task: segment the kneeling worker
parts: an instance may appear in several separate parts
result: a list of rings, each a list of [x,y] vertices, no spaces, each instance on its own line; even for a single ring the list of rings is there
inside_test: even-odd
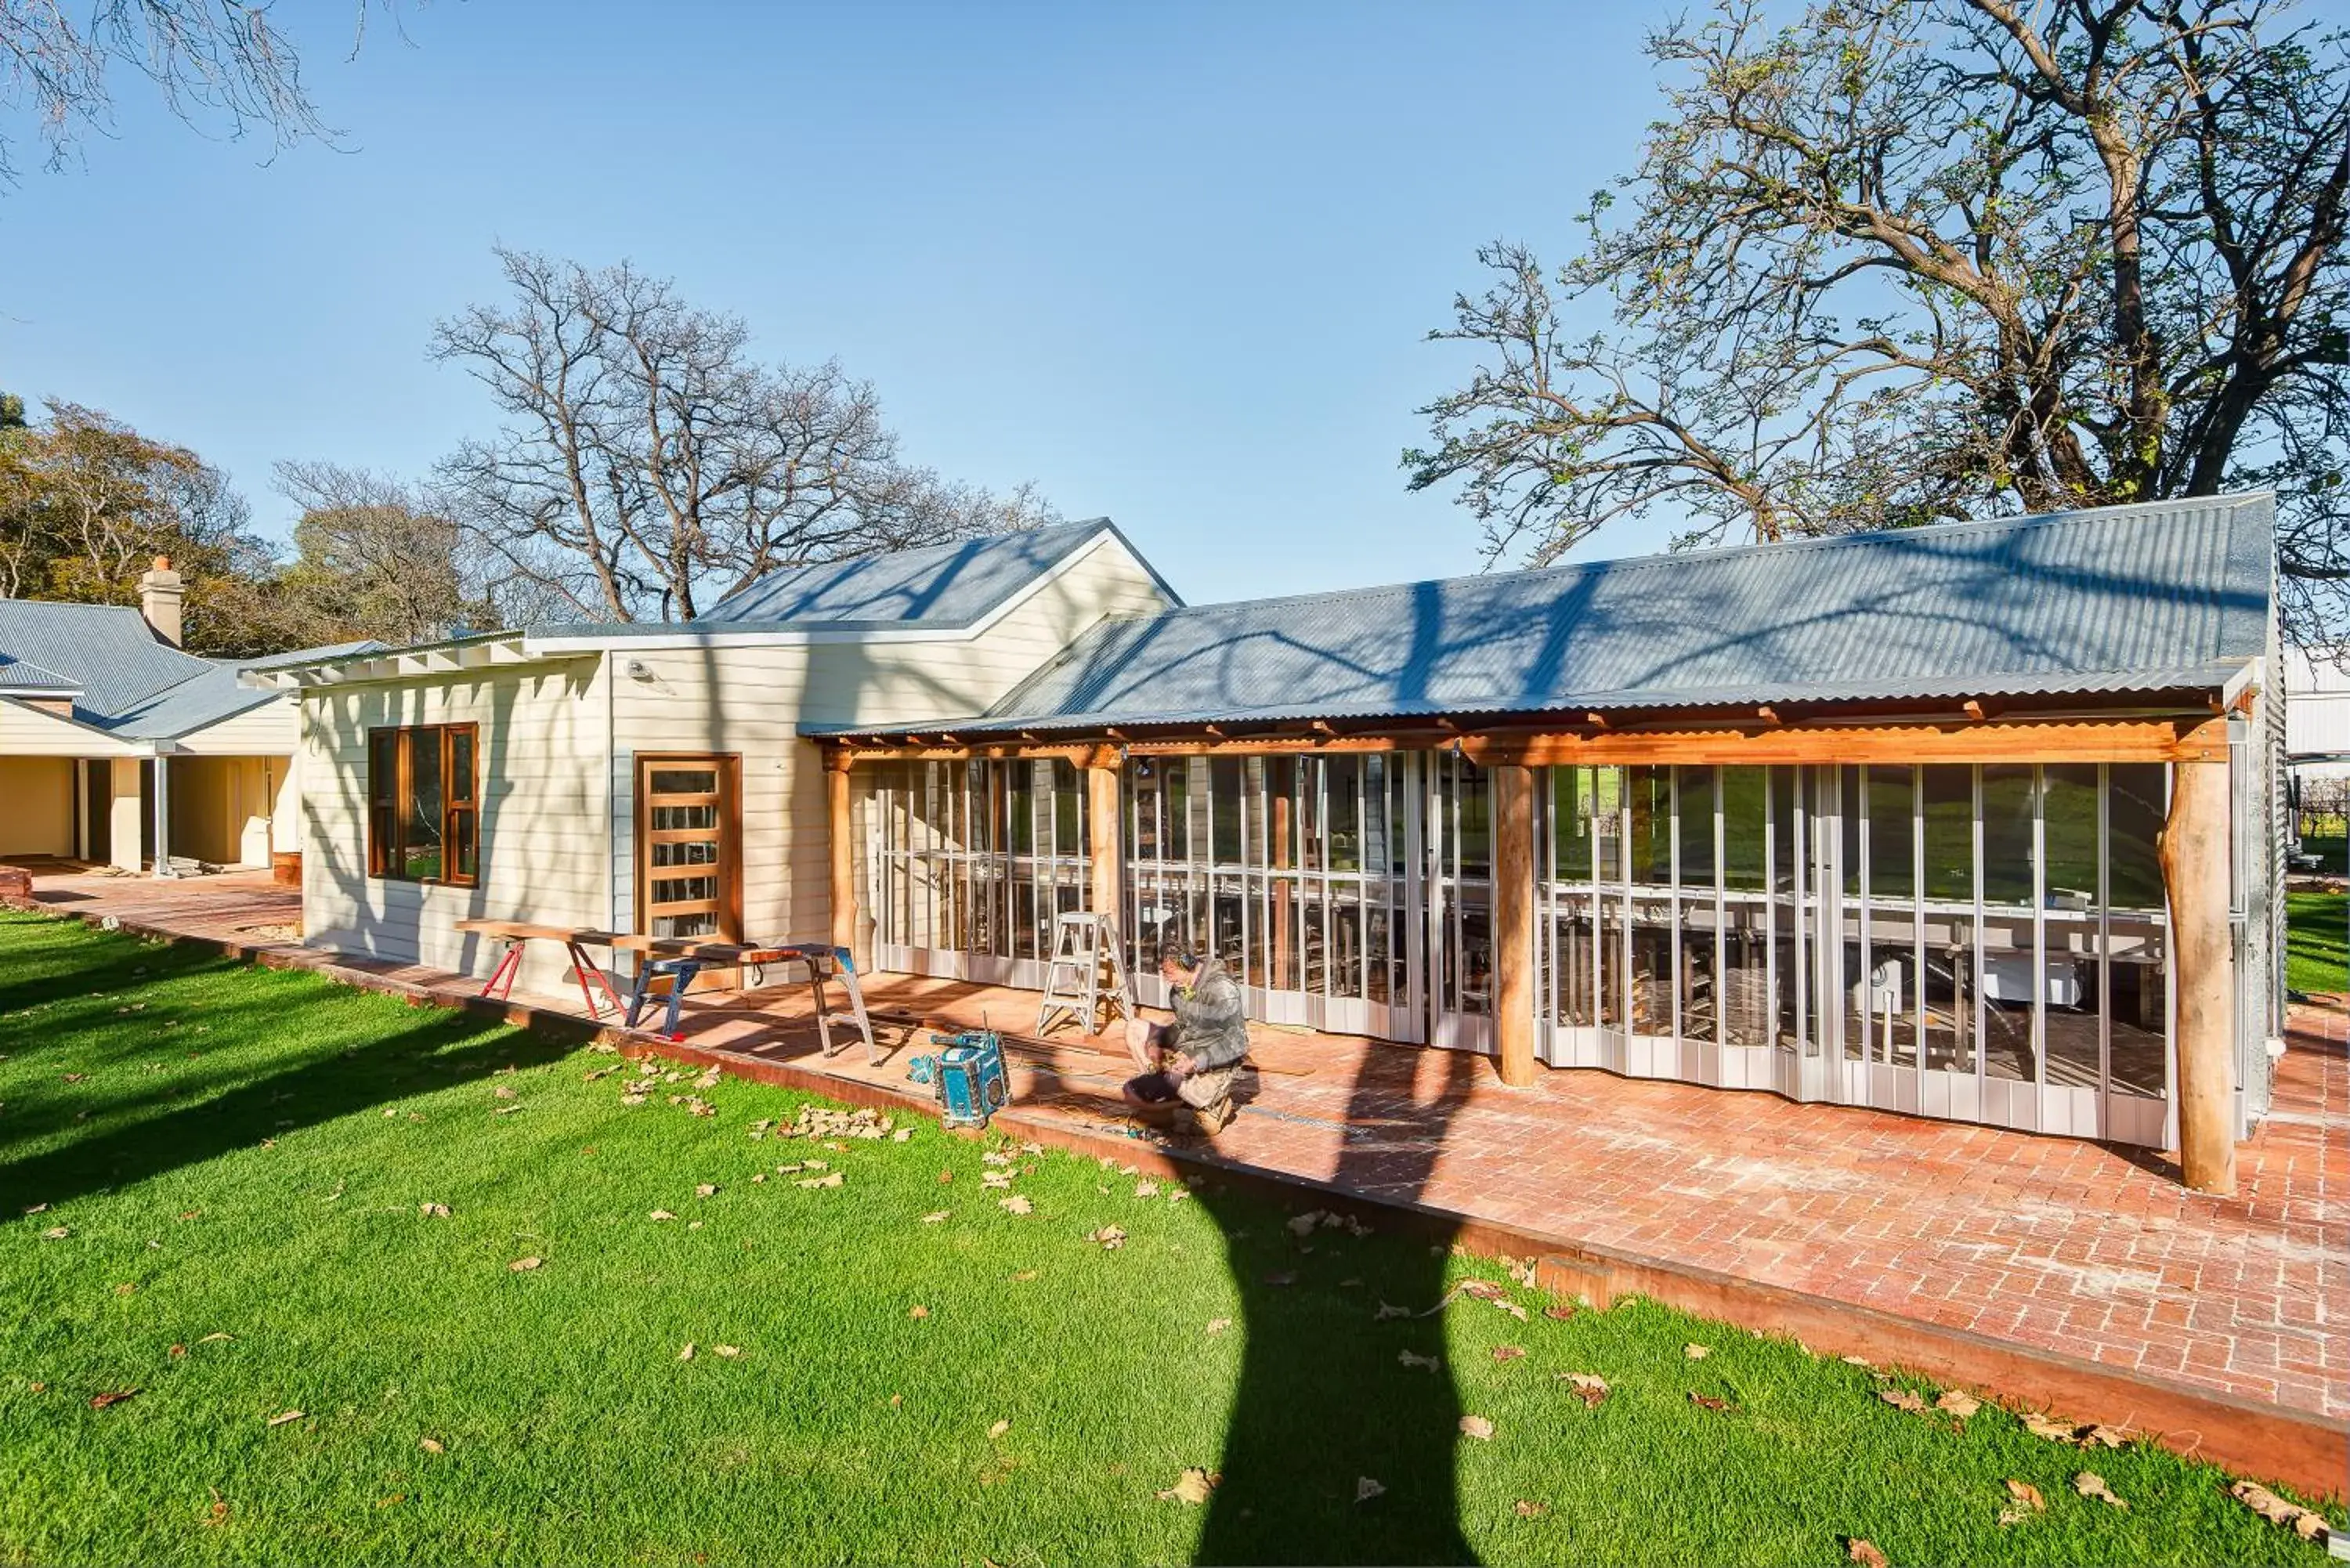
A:
[[[1170,989],[1174,1022],[1158,1026],[1139,1019],[1129,1022],[1127,1033],[1128,1050],[1143,1072],[1122,1085],[1124,1101],[1135,1114],[1155,1121],[1172,1122],[1183,1107],[1191,1108],[1200,1130],[1211,1135],[1222,1131],[1237,1112],[1231,1097],[1234,1080],[1249,1052],[1242,993],[1231,975],[1214,957],[1200,955],[1180,940],[1170,940],[1159,947],[1159,973]]]

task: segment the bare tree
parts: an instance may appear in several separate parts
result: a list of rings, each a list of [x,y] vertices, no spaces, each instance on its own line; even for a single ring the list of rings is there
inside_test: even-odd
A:
[[[306,646],[368,637],[396,645],[433,640],[483,613],[462,586],[459,566],[460,531],[452,519],[435,510],[407,483],[371,471],[320,462],[282,462],[276,468],[277,488],[303,509],[293,533],[298,557],[274,581],[273,591],[297,623],[285,640]]]
[[[1007,501],[903,466],[871,387],[830,363],[809,369],[761,365],[749,358],[747,327],[737,318],[688,306],[671,286],[623,264],[600,270],[504,248],[496,252],[514,296],[506,306],[475,306],[435,327],[432,357],[460,365],[485,387],[505,420],[495,437],[468,441],[438,467],[439,493],[486,558],[502,606],[523,601],[589,618],[692,620],[703,607],[784,566],[913,545],[1032,519],[1042,505],[1025,490]]]
[[[1650,37],[1649,54],[1677,77],[1638,172],[1592,201],[1584,251],[1554,275],[1520,244],[1485,250],[1496,281],[1434,337],[1476,343],[1485,358],[1466,386],[1428,406],[1435,446],[1405,454],[1414,488],[1456,480],[1493,554],[1551,560],[1617,517],[1659,514],[1684,524],[1683,542],[1782,536],[2273,486],[2281,497],[2280,546],[2294,629],[2317,638],[2344,621],[2345,460],[2350,460],[2350,263],[2343,247],[2350,172],[2350,58],[2342,32],[2290,24],[2277,0],[1829,0],[1774,30],[1753,0],[1726,0],[1709,24],[1673,24]],[[1596,304],[1613,326],[1582,336],[1568,319]]]
[[[58,0],[15,0],[0,5],[0,108],[31,116],[47,150],[45,161],[52,169],[68,162],[84,131],[110,132],[113,101],[109,72],[118,67],[136,70],[151,80],[173,113],[192,125],[217,126],[234,140],[257,127],[268,130],[277,147],[332,138],[301,79],[299,51],[271,17],[269,5],[230,0],[98,0],[78,8]],[[0,183],[16,179],[9,138],[0,134]],[[349,0],[356,16],[354,49],[366,26],[369,0]]]

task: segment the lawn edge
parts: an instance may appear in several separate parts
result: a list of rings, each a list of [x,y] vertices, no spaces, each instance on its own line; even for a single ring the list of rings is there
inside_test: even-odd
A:
[[[1376,1199],[1307,1178],[1221,1158],[1211,1150],[1168,1147],[1067,1126],[1012,1108],[994,1117],[999,1126],[1041,1144],[1167,1178],[1207,1174],[1270,1202],[1315,1206],[1393,1221],[1476,1255],[1534,1260],[1536,1287],[1601,1308],[1635,1295],[1759,1334],[1792,1338],[1815,1355],[1863,1356],[1875,1366],[1919,1373],[2017,1408],[2046,1410],[2122,1428],[2187,1458],[2283,1485],[2316,1501],[2342,1501],[2350,1492],[2350,1424],[2212,1391],[1679,1262],[1409,1201]],[[314,971],[330,981],[504,1023],[550,1038],[613,1045],[629,1058],[659,1057],[858,1106],[931,1114],[930,1097],[833,1075],[820,1066],[750,1060],[511,1000],[454,996],[350,964],[338,955],[284,943],[249,943],[118,918],[107,928],[99,916],[16,897],[0,885],[0,906],[184,946],[265,968]]]

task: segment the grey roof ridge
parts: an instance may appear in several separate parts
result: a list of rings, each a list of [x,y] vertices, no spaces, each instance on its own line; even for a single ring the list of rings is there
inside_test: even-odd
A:
[[[0,688],[5,688],[17,680],[27,680],[33,683],[26,688],[52,693],[78,692],[84,689],[82,682],[31,660],[0,654]]]
[[[1937,539],[1983,535],[2117,513],[2143,512],[2202,503],[2237,508],[2245,503],[2273,503],[2273,490],[2260,490],[2164,501],[2126,503],[2066,511],[1929,524],[1914,528],[1864,530],[1840,535],[1684,551],[1667,551],[1614,558],[1397,581],[1345,588],[1175,607],[1171,611],[1127,613],[1107,618],[1100,625],[1148,620],[1178,614],[1205,618],[1216,612],[1254,611],[1275,606],[1330,603],[1450,583],[1484,581],[1495,582],[1598,571],[1621,572],[1670,568],[1689,563],[1771,553],[1773,556],[1859,545],[1929,535]]]

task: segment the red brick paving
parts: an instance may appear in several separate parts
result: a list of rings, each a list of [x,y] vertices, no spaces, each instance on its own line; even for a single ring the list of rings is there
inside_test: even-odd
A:
[[[1214,1146],[1218,1156],[1349,1189],[1683,1262],[2337,1419],[2350,1410],[2350,1059],[2342,1012],[2296,1008],[2272,1114],[2239,1152],[2240,1194],[2222,1199],[2185,1191],[2170,1158],[2146,1151],[1580,1071],[1549,1071],[1531,1091],[1504,1088],[1481,1058],[1336,1036],[1260,1029],[1258,1097]],[[298,919],[298,898],[255,875],[182,880],[44,876],[36,882],[41,900],[197,935],[255,941],[243,928]],[[804,989],[687,1007],[691,1044],[775,1060],[814,1052]],[[1015,1085],[1029,1107],[1095,1127],[1114,1122],[1123,1060],[1076,1046],[1016,1055]],[[868,992],[875,1007],[1024,1029],[1035,1020],[1033,993],[883,976]],[[441,971],[367,963],[362,968],[444,994],[470,993],[479,982]],[[828,1065],[847,1077],[902,1085],[902,1053],[873,1070],[851,1049]],[[548,995],[533,1003],[577,1014],[578,1000]]]

